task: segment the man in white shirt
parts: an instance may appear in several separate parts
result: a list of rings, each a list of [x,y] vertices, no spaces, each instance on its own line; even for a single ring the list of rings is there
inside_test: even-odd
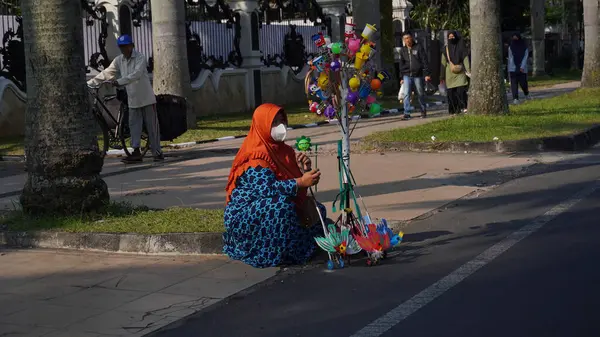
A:
[[[131,144],[134,149],[133,153],[122,161],[126,163],[137,163],[143,160],[140,150],[140,146],[143,124],[145,123],[148,134],[150,146],[155,161],[163,161],[164,157],[160,146],[160,133],[156,109],[156,98],[148,74],[146,57],[134,49],[132,38],[128,35],[123,35],[118,38],[117,42],[122,54],[117,56],[108,67],[87,83],[91,86],[96,86],[106,81],[110,81],[113,86],[124,86],[127,92],[129,112],[129,125],[131,136]]]

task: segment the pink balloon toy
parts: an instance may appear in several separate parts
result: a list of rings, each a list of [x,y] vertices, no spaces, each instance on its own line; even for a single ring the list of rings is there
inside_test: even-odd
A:
[[[367,96],[366,101],[367,104],[370,104],[375,102],[376,100],[376,98],[372,96]]]
[[[353,38],[348,40],[348,50],[352,52],[353,54],[357,52],[360,48],[360,40],[358,39]]]

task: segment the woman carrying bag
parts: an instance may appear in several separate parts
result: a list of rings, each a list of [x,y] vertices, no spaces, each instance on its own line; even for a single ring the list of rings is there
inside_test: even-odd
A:
[[[453,115],[462,112],[467,112],[467,95],[470,73],[470,65],[467,48],[464,43],[460,38],[457,32],[450,32],[448,35],[448,44],[444,49],[441,61],[441,65],[440,86],[445,85],[446,89],[449,108],[449,113]]]

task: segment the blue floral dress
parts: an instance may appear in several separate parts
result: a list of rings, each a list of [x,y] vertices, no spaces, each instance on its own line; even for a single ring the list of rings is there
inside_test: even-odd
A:
[[[229,202],[225,209],[224,222],[226,231],[223,235],[224,245],[224,252],[231,258],[261,268],[277,266],[283,264],[302,264],[307,262],[314,253],[316,248],[314,237],[323,235],[322,227],[320,223],[308,228],[299,225],[296,207],[292,199],[297,194],[297,187],[295,179],[278,181],[272,169],[260,167],[254,168],[249,168],[237,181]],[[325,216],[326,208],[319,204],[320,213]]]

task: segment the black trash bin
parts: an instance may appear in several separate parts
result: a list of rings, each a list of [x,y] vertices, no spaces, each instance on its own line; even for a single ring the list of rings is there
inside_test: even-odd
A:
[[[171,141],[178,137],[187,131],[187,104],[185,98],[179,96],[164,94],[156,96],[157,104],[157,112],[160,129],[161,141]]]

